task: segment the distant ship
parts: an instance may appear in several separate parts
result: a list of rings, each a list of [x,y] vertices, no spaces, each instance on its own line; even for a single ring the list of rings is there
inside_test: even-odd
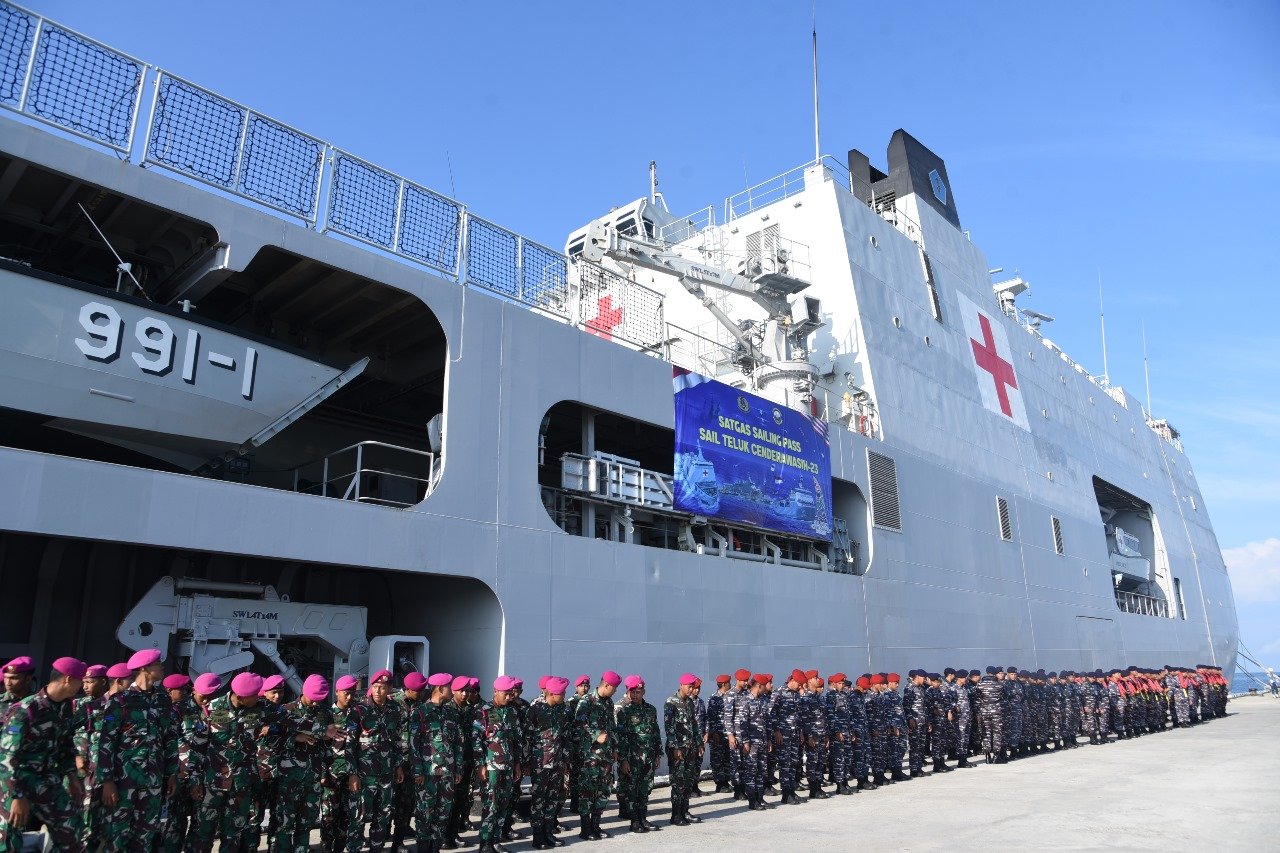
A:
[[[997,664],[1049,669],[1211,664],[1233,670],[1238,631],[1230,581],[1181,436],[1131,395],[1088,372],[1043,335],[1048,317],[1019,308],[1024,279],[991,280],[988,262],[963,229],[944,161],[905,131],[893,133],[883,171],[858,151],[805,164],[687,217],[671,215],[652,175],[647,195],[592,219],[614,199],[584,200],[583,222],[559,252],[481,217],[457,200],[16,6],[0,4],[0,343],[0,655],[77,655],[109,663],[131,648],[158,646],[174,667],[355,672],[381,661],[477,675],[628,671],[667,685],[681,673],[808,666],[849,671]]]

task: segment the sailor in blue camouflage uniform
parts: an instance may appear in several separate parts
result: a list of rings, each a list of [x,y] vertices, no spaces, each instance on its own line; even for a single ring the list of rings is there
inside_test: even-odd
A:
[[[1042,698],[1036,674],[1032,672],[1022,674],[1024,698],[1023,730],[1021,742],[1021,747],[1023,754],[1029,754],[1036,751],[1040,741],[1040,733],[1038,729],[1039,719],[1039,712],[1042,702]]]
[[[888,709],[892,728],[896,733],[891,743],[892,747],[890,759],[891,767],[891,779],[895,781],[903,781],[909,778],[901,769],[908,750],[908,728],[902,696],[898,691],[900,676],[895,673],[889,673],[884,696]]]
[[[43,689],[18,701],[8,708],[0,734],[0,851],[22,851],[22,830],[32,816],[43,822],[55,850],[83,851],[83,786],[76,772],[76,760],[74,698],[80,691],[87,666],[75,658],[63,657],[54,661],[49,682]]]
[[[981,744],[988,763],[1004,763],[1007,759],[1004,752],[1004,737],[1006,729],[1004,720],[1007,697],[1003,679],[999,678],[1001,671],[999,667],[988,666],[975,689],[975,700],[980,722]]]
[[[1126,698],[1120,684],[1120,678],[1121,674],[1119,670],[1112,670],[1105,684],[1108,699],[1111,722],[1111,729],[1117,735],[1118,739],[1127,739],[1127,734],[1125,724]]]
[[[856,791],[873,789],[877,786],[872,776],[872,760],[869,707],[872,695],[870,691],[870,674],[864,674],[857,679],[850,695],[849,708],[853,737],[851,757],[852,765],[852,778],[857,780]]]
[[[729,759],[728,734],[725,724],[725,705],[726,697],[731,688],[729,674],[717,675],[717,690],[707,701],[707,728],[706,733],[712,777],[715,786],[714,793],[731,792],[733,788],[729,774]]]
[[[735,800],[744,799],[745,789],[739,770],[742,753],[741,746],[737,741],[734,726],[738,703],[746,700],[749,690],[748,685],[752,677],[750,672],[744,669],[738,669],[734,674],[734,684],[725,694],[723,701],[722,720],[725,730],[728,749],[728,782],[732,787]]]
[[[908,758],[909,776],[914,779],[923,776],[923,766],[929,722],[925,701],[925,674],[922,670],[914,669],[908,673],[908,680],[903,689],[902,702],[907,724],[909,749]]]
[[[1097,725],[1099,736],[1099,743],[1104,744],[1108,742],[1110,730],[1110,701],[1106,675],[1100,670],[1095,670],[1093,674],[1097,709]]]
[[[890,749],[892,733],[887,704],[884,695],[886,687],[886,674],[876,673],[870,677],[870,692],[867,696],[866,710],[871,743],[870,765],[873,782],[877,786],[889,783],[888,773],[891,768]]]
[[[949,728],[954,721],[954,698],[950,693],[942,689],[942,676],[937,673],[928,673],[928,686],[924,694],[924,701],[928,718],[928,725],[931,736],[930,744],[931,760],[933,772],[950,772],[953,768],[947,766],[945,759],[948,742]]]
[[[823,694],[824,680],[815,674],[807,682],[808,691],[803,702],[802,731],[805,753],[805,770],[810,800],[830,798],[823,788],[823,778],[828,765],[831,731],[831,726]]]
[[[833,673],[828,679],[826,693],[822,696],[830,732],[830,764],[836,793],[843,795],[856,793],[856,789],[849,786],[854,738],[852,711],[853,698],[847,677],[844,673]]]
[[[771,712],[771,726],[777,758],[779,779],[782,792],[782,803],[797,805],[800,801],[796,793],[799,781],[800,761],[801,716],[803,709],[800,687],[804,679],[804,672],[794,669],[787,680],[785,688],[776,694]]]
[[[1048,672],[1045,689],[1047,708],[1047,735],[1049,743],[1056,749],[1063,749],[1064,712],[1065,697],[1062,685],[1059,680],[1057,672]]]
[[[963,769],[974,767],[968,760],[971,748],[971,738],[974,710],[973,706],[972,687],[969,681],[970,672],[961,668],[955,674],[955,680],[952,687],[955,706],[955,718],[952,728],[954,735],[954,751],[958,760],[957,767]]]
[[[767,756],[772,738],[770,702],[765,692],[769,677],[765,674],[757,674],[751,678],[748,692],[734,703],[734,718],[730,730],[740,753],[739,770],[744,793],[751,810],[765,810],[764,793],[767,769]]]
[[[1022,754],[1022,740],[1025,704],[1025,697],[1024,686],[1019,677],[1019,672],[1016,667],[1011,666],[1006,669],[1005,687],[1007,696],[1007,712],[1008,732],[1006,740],[1006,748],[1011,758],[1015,758]]]

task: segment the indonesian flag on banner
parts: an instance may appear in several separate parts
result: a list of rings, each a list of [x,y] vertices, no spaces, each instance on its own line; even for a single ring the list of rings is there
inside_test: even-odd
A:
[[[964,355],[970,359],[982,402],[987,409],[1029,431],[1022,389],[1014,367],[1013,353],[1008,340],[1004,318],[997,312],[984,310],[962,295],[957,294],[967,339]]]

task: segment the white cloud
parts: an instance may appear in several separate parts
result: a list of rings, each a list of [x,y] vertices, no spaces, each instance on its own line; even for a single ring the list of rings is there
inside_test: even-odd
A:
[[[1274,537],[1223,550],[1223,556],[1229,571],[1236,601],[1242,603],[1274,602],[1280,600],[1280,538]]]

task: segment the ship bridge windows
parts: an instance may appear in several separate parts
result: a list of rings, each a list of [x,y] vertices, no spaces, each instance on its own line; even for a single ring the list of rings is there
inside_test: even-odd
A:
[[[694,515],[675,508],[674,477],[675,436],[672,430],[568,401],[555,404],[542,419],[538,436],[538,480],[543,506],[556,525],[568,534],[663,549],[854,574],[863,572],[867,519],[866,502],[853,484],[833,483],[834,532],[830,543],[727,523],[711,517]]]
[[[1174,597],[1174,584],[1158,523],[1150,503],[1098,477],[1093,477],[1093,484],[1097,500],[1108,562],[1118,608],[1128,613],[1166,617],[1170,617],[1170,602]]]

